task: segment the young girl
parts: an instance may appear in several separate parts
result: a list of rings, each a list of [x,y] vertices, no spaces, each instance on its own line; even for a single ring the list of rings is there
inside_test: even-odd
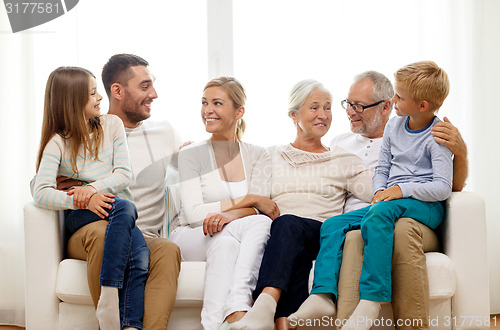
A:
[[[123,124],[119,118],[113,115],[100,115],[100,102],[102,98],[96,91],[96,81],[91,72],[82,68],[74,67],[60,67],[50,74],[46,87],[44,111],[41,140],[37,161],[37,171],[34,194],[35,204],[39,207],[55,210],[68,210],[65,214],[65,224],[71,235],[88,223],[104,219],[108,219],[100,278],[101,292],[96,312],[101,330],[142,328],[142,320],[144,312],[144,293],[149,261],[149,252],[143,235],[135,225],[137,210],[131,200],[132,196],[128,187],[131,176],[127,146]],[[66,176],[82,181],[84,185],[65,192],[56,190],[56,180],[57,176]]]

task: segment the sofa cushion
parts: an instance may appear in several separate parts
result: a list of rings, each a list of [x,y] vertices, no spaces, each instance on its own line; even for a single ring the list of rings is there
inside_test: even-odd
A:
[[[56,286],[56,294],[59,299],[67,303],[83,305],[93,305],[93,303],[88,286],[87,278],[86,261],[71,259],[65,259],[60,262],[57,275]]]
[[[202,307],[205,270],[205,262],[181,262],[181,269],[179,277],[177,294],[174,306],[177,307]]]
[[[449,257],[444,254],[436,252],[425,253],[427,267],[429,286],[429,290],[430,298],[448,298],[454,296],[456,289],[456,272],[453,263]]]
[[[71,259],[64,259],[59,265],[57,277],[56,290],[56,294],[59,299],[67,303],[85,305],[93,305],[87,281],[86,261]],[[179,277],[177,295],[174,307],[201,307],[203,300],[203,287],[205,271],[205,262],[181,262],[181,271]]]

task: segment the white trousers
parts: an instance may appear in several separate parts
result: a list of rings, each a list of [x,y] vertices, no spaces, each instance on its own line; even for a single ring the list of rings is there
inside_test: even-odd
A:
[[[248,311],[252,304],[252,293],[256,285],[263,253],[270,234],[271,218],[260,214],[246,217],[232,221],[212,237],[204,235],[202,226],[194,228],[186,226],[175,229],[170,236],[170,240],[177,244],[180,248],[183,261],[206,261],[203,309],[201,315],[202,325],[205,330],[217,330],[227,316],[237,311]]]

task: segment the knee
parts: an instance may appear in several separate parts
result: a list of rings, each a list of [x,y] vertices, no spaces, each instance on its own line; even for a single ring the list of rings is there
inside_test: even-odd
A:
[[[271,235],[283,235],[283,233],[291,233],[295,232],[300,229],[299,228],[299,223],[300,219],[296,216],[290,214],[287,214],[280,216],[273,221],[272,220],[271,229]]]
[[[364,248],[364,242],[362,238],[361,231],[359,230],[352,230],[354,231],[349,231],[346,235],[344,245],[344,251],[348,251],[355,252],[360,251],[362,252]]]
[[[409,218],[401,218],[396,221],[394,232],[394,250],[395,254],[403,253],[408,251],[417,252],[421,251],[423,255],[423,239],[422,234],[419,223],[413,219]]]
[[[98,251],[103,252],[104,248],[105,237],[107,224],[108,222],[104,220],[101,220],[87,225],[83,228],[87,228],[85,243],[85,247],[88,252],[91,250],[94,251]]]
[[[148,244],[150,256],[150,263],[157,265],[165,265],[169,266],[173,263],[180,264],[181,260],[181,256],[180,249],[176,244],[172,242],[167,239],[161,238],[152,238],[148,240]]]
[[[120,198],[116,198],[114,203],[113,204],[113,208],[117,211],[123,212],[134,217],[135,218],[137,218],[137,210],[135,205],[132,201],[125,199]]]
[[[387,201],[384,201],[373,204],[368,212],[364,217],[362,221],[362,226],[379,227],[386,227],[388,226],[393,228],[396,217],[394,211],[394,205]]]
[[[252,216],[251,223],[252,221],[252,226],[255,227],[259,228],[259,230],[269,234],[273,221],[267,216],[266,215],[258,214],[260,215],[256,215]]]
[[[126,199],[116,198],[113,204],[111,212],[112,212],[116,215],[120,215],[120,221],[122,224],[126,224],[133,227],[138,216],[136,207],[134,203]]]

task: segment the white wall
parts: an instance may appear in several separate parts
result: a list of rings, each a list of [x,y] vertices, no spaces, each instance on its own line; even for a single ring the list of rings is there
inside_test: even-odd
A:
[[[471,116],[472,140],[469,144],[470,154],[471,174],[470,178],[472,183],[468,189],[478,192],[486,199],[486,212],[488,231],[488,238],[490,277],[490,289],[491,313],[500,314],[500,209],[497,204],[500,200],[500,175],[499,171],[500,157],[499,135],[500,103],[500,1],[490,0],[484,1],[482,7],[477,8],[476,25],[479,30],[477,35],[478,39],[476,53],[477,57],[475,62],[477,70],[473,79],[476,83],[473,90],[474,103],[468,110]],[[471,219],[471,230],[474,229],[474,219]]]

